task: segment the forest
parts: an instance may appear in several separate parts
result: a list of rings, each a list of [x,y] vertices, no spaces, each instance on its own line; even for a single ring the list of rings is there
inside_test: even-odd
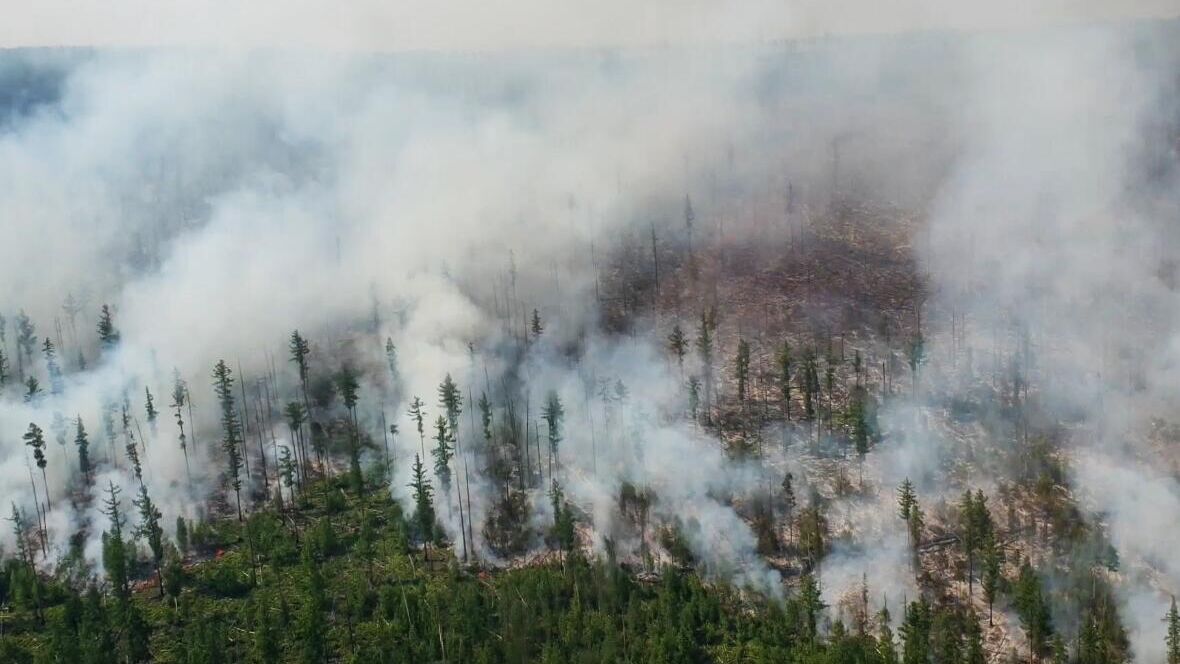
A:
[[[1180,421],[1176,417],[1180,338],[1175,253],[1180,246],[1180,22],[1124,20],[1030,30],[821,37],[750,46],[501,55],[304,56],[176,51],[0,51],[0,492],[7,524],[0,536],[0,663],[256,662],[757,662],[923,664],[1180,662],[1180,534]]]

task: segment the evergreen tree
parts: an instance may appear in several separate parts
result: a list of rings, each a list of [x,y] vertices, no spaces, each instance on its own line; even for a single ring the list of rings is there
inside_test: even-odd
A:
[[[1002,552],[995,540],[994,533],[986,533],[981,546],[981,584],[988,607],[988,616],[989,626],[992,625],[994,602],[998,592],[1001,579]]]
[[[683,374],[683,367],[684,359],[687,353],[688,340],[679,323],[676,323],[667,338],[668,348],[676,359],[679,370]]]
[[[706,424],[710,423],[713,387],[712,365],[713,349],[713,338],[715,321],[708,311],[702,311],[696,342],[702,366],[704,389],[704,407]]]
[[[145,406],[146,416],[149,423],[154,430],[158,416],[158,412],[154,405],[154,398],[149,387],[145,386]]]
[[[54,395],[60,395],[64,390],[64,384],[60,367],[56,358],[56,349],[50,337],[45,337],[42,347],[43,354],[46,362],[47,374],[50,380],[51,392]]]
[[[18,377],[23,383],[25,378],[25,367],[31,367],[32,361],[32,356],[36,346],[37,338],[35,325],[22,309],[18,314],[16,321],[17,338],[16,336],[18,368]]]
[[[190,546],[189,530],[184,517],[178,515],[176,521],[176,539],[177,547],[182,554],[188,553]]]
[[[45,454],[45,441],[43,431],[39,426],[34,423],[30,423],[26,432],[23,436],[24,443],[32,449],[35,462],[42,475],[46,501],[46,506],[51,507],[47,482],[47,475],[46,471],[47,463],[47,458]]]
[[[79,414],[76,419],[76,428],[75,443],[78,451],[79,471],[85,485],[89,487],[93,479],[89,451],[90,444],[88,438],[83,422]]]
[[[542,410],[542,417],[547,425],[547,432],[550,454],[557,460],[558,447],[562,439],[562,426],[565,414],[564,408],[559,396],[555,390],[550,390],[545,405]]]
[[[825,606],[822,600],[822,594],[818,580],[810,573],[805,573],[801,579],[799,593],[799,604],[801,608],[803,621],[802,632],[805,640],[809,643],[814,642],[818,635],[818,619]]]
[[[932,609],[923,597],[907,606],[900,632],[902,643],[902,664],[928,664],[931,656],[930,637],[932,622]]]
[[[139,497],[132,503],[139,509],[140,521],[133,533],[135,537],[144,539],[148,545],[156,573],[160,596],[164,596],[164,581],[162,571],[162,565],[164,554],[163,530],[159,523],[162,515],[151,500],[147,492],[145,485],[141,484],[139,490]]]
[[[1027,559],[1023,562],[1013,593],[1014,604],[1020,619],[1021,625],[1027,636],[1030,650],[1038,659],[1049,655],[1053,630],[1049,608],[1044,595],[1041,580]]]
[[[1177,604],[1174,595],[1171,600],[1170,608],[1166,617],[1166,635],[1165,639],[1167,664],[1180,664],[1180,613],[1177,608]]]
[[[434,458],[434,473],[444,494],[448,494],[451,484],[451,475],[450,462],[454,455],[454,449],[447,419],[442,415],[438,415],[435,424],[435,437],[436,447],[431,451]]]
[[[425,455],[424,446],[424,432],[425,428],[424,424],[425,418],[424,404],[420,398],[415,396],[412,401],[408,410],[408,414],[415,423],[417,431],[420,437],[420,443],[422,447],[422,454]]]
[[[530,330],[533,340],[539,339],[544,330],[538,309],[534,308],[532,314],[530,325]]]
[[[700,380],[695,376],[691,376],[688,382],[689,410],[693,421],[697,420],[700,403],[700,395],[701,385]]]
[[[183,414],[183,409],[186,403],[187,395],[187,387],[178,370],[174,370],[174,374],[172,394],[172,402],[170,406],[173,410],[178,429],[178,442],[185,460],[186,475],[191,480],[191,475],[187,445],[187,439]]]
[[[738,393],[738,398],[739,402],[745,402],[747,394],[748,388],[750,353],[749,345],[744,338],[740,338],[738,344],[737,355],[735,363],[735,377],[737,381]]]
[[[386,359],[390,377],[390,382],[396,395],[401,380],[396,346],[393,342],[391,337],[387,337],[385,348]]]
[[[240,447],[242,445],[241,430],[235,406],[234,381],[231,370],[224,360],[219,360],[213,370],[214,388],[221,410],[221,423],[223,432],[222,449],[226,457],[227,477],[236,497],[238,520],[242,522],[241,491],[242,484],[240,475],[242,466]]]
[[[963,664],[988,664],[983,644],[982,630],[974,613],[969,611],[965,621],[965,627],[963,657]]]
[[[23,399],[26,404],[36,405],[40,400],[42,393],[39,382],[36,377],[30,374],[24,382],[26,388]]]
[[[877,614],[876,619],[878,626],[878,632],[876,646],[876,653],[881,664],[898,664],[898,658],[893,633],[890,626],[891,617],[886,604]]]
[[[789,342],[784,341],[781,349],[778,355],[779,381],[779,386],[786,420],[790,422],[791,381],[792,379],[792,361],[791,348]]]
[[[120,488],[110,481],[108,485],[107,496],[104,500],[102,512],[110,521],[110,530],[103,533],[103,548],[102,555],[107,577],[113,589],[115,596],[121,600],[130,600],[129,555],[127,544],[123,538],[124,517],[121,512]]]
[[[112,348],[119,342],[120,334],[114,325],[111,311],[109,305],[102,304],[97,329],[101,346],[107,349]]]
[[[303,566],[305,578],[304,596],[296,627],[297,636],[300,644],[299,661],[305,664],[323,664],[329,660],[329,650],[327,624],[328,599],[324,581],[319,565],[309,544],[304,548],[303,559]]]
[[[912,509],[917,503],[916,494],[911,480],[907,477],[903,481],[899,487],[898,492],[898,499],[899,515],[902,520],[909,522]]]
[[[415,506],[414,521],[425,546],[434,540],[435,524],[435,516],[433,504],[433,489],[427,477],[420,457],[416,453],[414,464],[412,468],[412,481],[410,485],[414,493]]]
[[[336,377],[337,387],[349,415],[349,440],[350,482],[354,491],[358,496],[364,494],[364,482],[360,462],[360,442],[356,409],[358,401],[359,382],[355,373],[349,366],[345,365]]]

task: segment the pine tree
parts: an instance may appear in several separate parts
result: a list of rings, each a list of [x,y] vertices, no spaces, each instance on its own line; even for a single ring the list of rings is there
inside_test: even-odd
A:
[[[298,618],[296,627],[297,635],[300,645],[300,661],[304,664],[323,664],[328,661],[329,653],[327,626],[328,599],[324,580],[318,563],[309,544],[304,547],[303,560],[303,567],[306,579],[304,600]]]
[[[912,509],[917,503],[916,495],[911,481],[907,476],[898,488],[898,499],[899,515],[902,520],[909,521]]]
[[[107,516],[110,523],[110,530],[103,533],[103,561],[107,576],[116,597],[122,600],[130,600],[129,555],[126,543],[123,538],[123,529],[125,521],[120,509],[121,503],[119,496],[122,490],[111,481],[108,485],[107,494],[103,504],[103,514]]]
[[[702,311],[696,342],[701,361],[704,378],[704,417],[706,424],[710,423],[713,387],[712,366],[714,322],[711,316],[707,311]]]
[[[10,369],[9,361],[4,348],[3,344],[0,344],[0,389],[4,388],[7,384],[10,377],[9,373]]]
[[[36,405],[40,400],[42,393],[39,382],[36,377],[30,374],[25,381],[25,391],[23,399],[26,404]]]
[[[415,423],[417,431],[420,437],[420,443],[422,447],[422,454],[425,455],[424,446],[424,425],[425,417],[424,404],[420,398],[415,396],[412,401],[409,408],[408,413]]]
[[[234,380],[232,373],[224,360],[219,360],[213,370],[214,389],[221,408],[221,423],[223,432],[222,449],[226,457],[228,482],[235,492],[239,522],[243,520],[241,501],[241,490],[242,484],[240,475],[242,466],[240,447],[242,443],[240,426],[235,406],[234,387]]]
[[[538,309],[534,308],[532,314],[530,325],[530,330],[534,341],[540,338],[544,330]]]
[[[114,325],[111,311],[109,305],[103,304],[101,308],[99,320],[97,327],[100,343],[104,349],[108,349],[113,348],[120,341],[120,334]]]
[[[54,395],[60,395],[64,390],[64,384],[60,367],[56,358],[56,349],[50,337],[45,337],[42,347],[43,354],[46,362],[47,374],[50,380],[51,392]]]
[[[397,349],[391,337],[387,337],[385,345],[385,349],[386,359],[390,377],[390,383],[393,388],[396,396],[401,380],[397,353]]]
[[[356,410],[358,399],[359,382],[355,373],[349,366],[345,365],[338,374],[336,379],[338,391],[349,414],[349,428],[350,432],[349,441],[350,480],[354,492],[359,496],[364,494],[364,482],[360,462],[360,445],[358,425]]]
[[[51,508],[51,504],[47,482],[47,475],[46,471],[47,463],[47,458],[45,454],[45,441],[43,431],[39,426],[34,423],[30,423],[27,431],[22,437],[26,445],[32,448],[34,459],[37,466],[40,470],[43,478],[43,484],[45,492],[46,506]]]
[[[555,390],[550,390],[545,405],[542,410],[542,417],[547,425],[547,433],[550,453],[556,461],[557,458],[558,447],[562,439],[562,426],[565,414],[564,408],[559,396]]]
[[[810,573],[805,573],[801,579],[799,593],[799,601],[803,616],[802,630],[805,640],[809,643],[814,642],[818,635],[818,619],[825,606],[822,600],[822,594],[818,580]]]
[[[89,451],[89,440],[82,420],[79,414],[76,419],[76,427],[75,444],[78,451],[79,471],[85,486],[89,487],[93,479]]]
[[[987,533],[984,537],[981,547],[981,584],[988,607],[988,614],[989,626],[992,625],[994,603],[999,589],[1001,574],[1002,553],[995,539],[994,533]]]
[[[688,382],[688,386],[689,410],[693,421],[696,422],[698,416],[698,412],[700,404],[700,397],[701,385],[700,380],[695,376],[691,376]]]
[[[878,626],[878,632],[876,646],[876,652],[881,664],[898,664],[898,658],[893,633],[890,626],[891,617],[886,604],[876,615],[876,619]]]
[[[188,553],[190,546],[189,530],[184,517],[178,514],[176,521],[176,542],[178,550],[183,554]]]
[[[744,403],[746,399],[748,388],[750,353],[749,345],[744,338],[739,339],[735,367],[735,377],[737,381],[738,393],[738,401]]]
[[[683,374],[683,365],[687,350],[688,343],[687,338],[678,322],[673,328],[667,339],[669,349],[676,359],[679,370]]]
[[[1027,636],[1030,649],[1038,659],[1049,654],[1053,630],[1049,608],[1045,599],[1040,578],[1027,559],[1022,564],[1013,594],[1014,605],[1020,618],[1021,625]]]
[[[172,394],[172,402],[170,406],[173,410],[178,429],[178,442],[185,461],[186,475],[191,483],[191,474],[187,446],[187,438],[184,424],[183,411],[187,397],[187,387],[178,370],[174,370],[174,374]]]
[[[1169,611],[1166,617],[1167,628],[1165,636],[1167,664],[1180,664],[1180,613],[1177,608],[1175,597],[1172,597]]]
[[[156,421],[158,416],[158,412],[154,405],[154,398],[149,387],[145,386],[145,405],[146,417],[154,432]]]
[[[132,503],[139,509],[140,521],[133,533],[135,537],[144,539],[148,545],[157,576],[160,597],[164,596],[164,583],[162,571],[162,565],[164,554],[163,530],[159,523],[162,515],[151,500],[147,492],[145,485],[141,484],[139,490],[139,497]]]
[[[988,664],[983,644],[982,631],[978,620],[973,611],[969,610],[965,618],[965,626],[963,658],[963,664]]]
[[[17,333],[16,342],[17,346],[18,378],[24,383],[26,366],[31,368],[32,356],[36,346],[37,335],[35,325],[22,309],[18,314],[16,321],[16,329]]]
[[[435,524],[435,516],[432,497],[433,489],[427,477],[420,457],[416,453],[414,464],[412,468],[412,482],[410,486],[414,492],[415,507],[414,520],[425,546],[434,540]]]
[[[450,462],[454,455],[454,449],[447,419],[442,415],[438,415],[435,424],[435,438],[436,446],[431,452],[434,459],[434,473],[444,494],[448,494],[451,483],[451,475]]]
[[[923,597],[907,606],[900,632],[903,646],[902,660],[903,664],[927,664],[930,660],[930,635],[932,624],[931,607]]]
[[[779,386],[786,419],[789,423],[790,419],[791,384],[792,376],[792,359],[790,343],[785,340],[778,355],[779,381]]]

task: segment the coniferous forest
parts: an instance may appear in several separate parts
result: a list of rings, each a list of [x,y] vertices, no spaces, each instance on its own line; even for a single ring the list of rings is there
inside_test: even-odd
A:
[[[542,20],[515,25],[509,48],[479,42],[397,49],[358,40],[348,49],[301,43],[0,50],[0,503],[0,663],[441,662],[796,662],[800,664],[1180,663],[1180,412],[1176,259],[1180,205],[1180,18],[1133,2],[1114,14],[1071,8],[1021,14],[947,6],[962,22],[929,25],[902,10],[887,20],[862,7],[810,17],[824,29],[763,33],[799,18],[770,8],[650,8],[673,26],[691,12],[712,40],[638,28],[635,42],[613,27],[584,44]]]

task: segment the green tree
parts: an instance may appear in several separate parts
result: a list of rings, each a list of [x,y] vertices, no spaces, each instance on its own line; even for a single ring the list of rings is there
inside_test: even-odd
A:
[[[1027,635],[1030,651],[1038,658],[1049,656],[1053,629],[1049,608],[1044,595],[1041,579],[1027,559],[1023,562],[1013,593],[1014,604],[1020,619],[1021,625]]]
[[[792,361],[791,348],[788,341],[784,341],[777,358],[779,371],[779,385],[783,407],[785,412],[785,418],[789,422],[791,418],[790,411],[791,391],[792,369]]]
[[[77,448],[79,467],[79,471],[85,486],[89,487],[93,480],[91,463],[89,453],[89,449],[90,445],[87,433],[80,415],[76,416],[76,427],[75,444]]]
[[[47,371],[50,381],[51,393],[55,395],[60,395],[64,390],[64,384],[61,370],[56,358],[56,349],[50,337],[45,337],[42,347],[43,354],[46,362]]]
[[[42,474],[46,503],[47,507],[51,508],[51,504],[47,482],[47,475],[46,471],[47,463],[47,458],[45,454],[45,440],[43,431],[39,426],[34,423],[30,423],[26,432],[22,437],[26,445],[32,449],[35,462]]]
[[[412,481],[410,485],[414,493],[415,506],[414,521],[425,547],[434,539],[435,527],[435,514],[433,504],[433,489],[427,477],[420,457],[416,453],[414,464],[412,468]]]
[[[114,325],[111,311],[109,305],[103,304],[101,307],[99,321],[97,327],[100,343],[104,348],[109,349],[114,347],[120,341],[120,334]]]
[[[1171,600],[1170,608],[1166,617],[1166,635],[1165,637],[1167,664],[1180,664],[1180,613],[1177,608],[1177,604],[1174,595]]]
[[[214,388],[221,409],[222,449],[226,458],[227,477],[236,497],[238,520],[243,521],[241,501],[241,469],[243,465],[240,448],[242,444],[241,429],[235,406],[234,381],[231,370],[224,360],[219,360],[213,370]]]
[[[682,375],[683,369],[684,359],[687,353],[688,341],[684,332],[679,323],[676,323],[667,338],[668,348],[676,359],[677,365]]]
[[[735,378],[737,382],[739,402],[745,402],[747,396],[749,375],[750,357],[750,348],[748,343],[744,338],[740,338],[739,340],[735,365]]]
[[[709,311],[702,311],[697,333],[696,344],[702,366],[704,390],[704,407],[706,424],[710,423],[713,389],[713,372],[712,368],[713,352],[713,337],[715,329],[715,320]]]
[[[898,501],[899,515],[901,519],[908,522],[913,508],[917,503],[917,499],[913,484],[907,476],[898,488]]]
[[[164,582],[162,568],[164,553],[163,529],[160,525],[161,513],[151,500],[145,486],[141,484],[139,490],[139,497],[132,503],[139,509],[140,521],[133,533],[135,537],[144,539],[148,545],[156,573],[160,596],[164,596]]]
[[[565,414],[565,410],[558,394],[555,390],[550,390],[546,402],[542,410],[542,417],[547,425],[547,433],[550,453],[556,461],[559,444],[562,439],[562,426]]]

